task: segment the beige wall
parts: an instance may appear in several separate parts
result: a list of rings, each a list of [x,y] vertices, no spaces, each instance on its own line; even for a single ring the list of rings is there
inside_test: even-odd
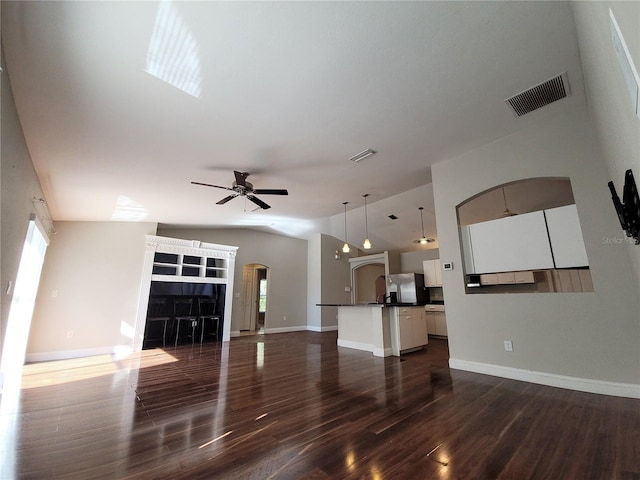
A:
[[[132,350],[145,247],[145,234],[155,234],[156,223],[98,222],[55,222],[57,233],[53,237],[46,256],[35,308],[27,352],[27,360],[34,361],[62,358],[68,358],[119,351],[125,352]]]
[[[607,173],[607,181],[612,179],[621,197],[626,169],[632,169],[637,184],[640,183],[640,119],[633,112],[629,95],[613,47],[610,36],[609,7],[613,11],[631,55],[636,70],[640,71],[640,1],[605,1],[589,2],[579,1],[572,4],[579,44],[587,97],[605,162]],[[640,284],[640,247],[628,242],[620,227],[614,234],[614,238],[623,242],[634,270],[636,282]]]
[[[267,331],[282,331],[300,329],[306,329],[307,297],[307,241],[259,231],[244,229],[175,229],[159,228],[158,235],[175,238],[208,242],[239,247],[236,258],[233,310],[231,322],[231,333],[239,331],[241,311],[240,304],[240,295],[242,291],[242,266],[246,264],[261,264],[269,267],[268,303],[265,322]]]
[[[51,225],[46,208],[43,204],[34,204],[33,197],[42,198],[43,194],[24,140],[22,129],[16,111],[6,68],[0,75],[1,83],[1,165],[0,169],[1,193],[0,223],[1,227],[0,240],[0,358],[2,353],[10,305],[13,291],[6,293],[8,282],[15,284],[20,259],[31,214],[37,214],[46,229],[51,233]],[[4,57],[1,64],[4,66]]]
[[[400,254],[400,265],[401,273],[416,273],[423,274],[424,270],[423,265],[423,261],[437,259],[439,258],[439,248],[432,248],[421,251],[405,252]]]
[[[587,110],[577,106],[572,113],[559,113],[550,121],[523,130],[503,139],[433,166],[434,193],[441,258],[453,261],[456,269],[443,273],[444,292],[447,304],[447,318],[451,359],[573,377],[640,385],[640,334],[638,284],[634,279],[625,246],[603,243],[602,238],[619,235],[619,225],[611,204],[603,160]],[[572,183],[595,288],[595,293],[471,295],[465,293],[456,211],[456,206],[475,194],[502,183],[539,176],[569,177]],[[503,340],[513,340],[514,351],[510,353],[504,351]]]
[[[353,248],[351,254],[345,254],[340,251],[344,242],[330,235],[322,234],[315,234],[308,240],[308,288],[307,311],[308,325],[311,330],[318,331],[337,330],[337,307],[317,307],[318,303],[340,304],[351,303],[351,293],[345,291],[345,287],[351,287],[349,257],[357,255],[357,250]],[[336,252],[339,252],[339,258],[336,258]]]

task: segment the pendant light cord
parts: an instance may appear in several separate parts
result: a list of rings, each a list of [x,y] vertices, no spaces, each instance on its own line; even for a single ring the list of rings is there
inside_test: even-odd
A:
[[[345,243],[348,243],[347,230],[347,204],[350,202],[343,202],[344,208],[344,229],[345,239]]]
[[[366,238],[368,238],[368,225],[367,206],[367,198],[369,194],[364,194],[363,197],[364,197],[365,217],[365,226]]]

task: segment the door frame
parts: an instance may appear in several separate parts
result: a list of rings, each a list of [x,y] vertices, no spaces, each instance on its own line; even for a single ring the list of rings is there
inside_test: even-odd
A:
[[[241,298],[241,319],[242,317],[241,327],[247,325],[249,330],[240,328],[239,331],[256,331],[259,304],[259,270],[266,270],[267,291],[266,294],[266,305],[264,324],[264,328],[266,333],[268,318],[269,306],[270,274],[270,269],[267,265],[256,263],[244,264],[242,268],[243,276]],[[245,282],[245,272],[252,277],[250,282]],[[248,324],[245,322],[249,315]]]

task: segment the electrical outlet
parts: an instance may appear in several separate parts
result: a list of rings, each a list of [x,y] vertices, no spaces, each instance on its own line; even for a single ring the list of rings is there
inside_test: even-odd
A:
[[[505,340],[504,343],[504,350],[508,352],[513,352],[513,344],[511,340]]]
[[[73,330],[69,330],[67,333],[67,339],[71,339],[73,338],[73,334],[74,334]]]

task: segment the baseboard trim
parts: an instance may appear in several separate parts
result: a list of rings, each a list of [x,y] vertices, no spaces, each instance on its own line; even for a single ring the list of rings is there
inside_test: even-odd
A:
[[[393,352],[393,348],[373,348],[372,352],[374,356],[381,357],[385,357],[392,356]]]
[[[302,326],[281,327],[275,328],[265,328],[265,334],[278,333],[284,333],[300,331],[306,331],[308,326],[304,325]]]
[[[631,398],[640,398],[640,385],[596,380],[521,369],[458,359],[450,358],[449,365],[451,369],[461,370],[538,384],[567,389],[591,393]]]
[[[312,331],[321,333],[322,332],[335,331],[339,330],[337,325],[333,326],[326,326],[322,327],[312,326],[308,326],[305,328],[309,331]]]
[[[337,341],[337,347],[343,347],[355,349],[364,351],[373,352],[373,348],[371,344],[364,344],[364,343],[345,340],[338,338]]]
[[[41,362],[63,360],[101,355],[112,355],[118,353],[125,353],[120,351],[115,347],[98,347],[94,348],[64,351],[46,352],[38,352],[26,354],[25,361],[27,363],[36,363]]]

